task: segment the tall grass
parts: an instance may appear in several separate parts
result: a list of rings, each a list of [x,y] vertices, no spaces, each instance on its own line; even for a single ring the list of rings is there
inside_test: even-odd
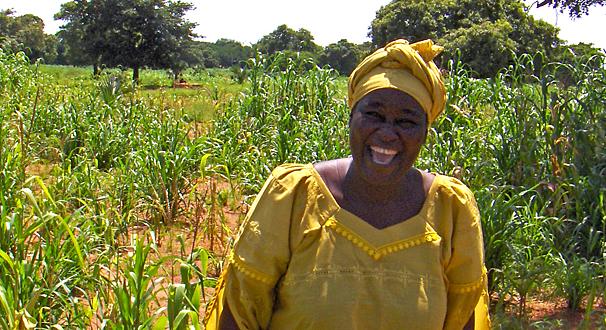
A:
[[[218,115],[209,134],[208,144],[215,160],[225,166],[224,175],[233,175],[249,195],[258,189],[273,167],[286,162],[307,162],[342,157],[348,154],[347,133],[348,112],[341,93],[336,87],[336,72],[313,67],[309,70],[304,70],[307,63],[280,54],[273,58],[257,57],[248,61],[248,71],[249,83],[248,92],[239,100],[229,103]]]
[[[346,80],[330,70],[317,68],[304,60],[278,54],[275,58],[254,57],[233,81],[228,71],[186,71],[186,79],[202,83],[201,89],[186,94],[204,101],[185,101],[164,86],[165,72],[148,73],[149,84],[139,88],[125,81],[124,73],[109,71],[97,78],[80,76],[67,82],[46,74],[52,68],[30,65],[25,55],[0,53],[0,255],[0,316],[0,328],[181,328],[199,326],[199,314],[207,301],[204,288],[212,286],[239,216],[230,221],[228,212],[241,213],[274,166],[286,162],[303,163],[348,156],[348,110],[344,100]],[[474,190],[482,216],[490,288],[500,310],[505,310],[511,297],[517,297],[514,313],[524,317],[528,299],[538,294],[566,299],[569,309],[585,308],[586,325],[591,328],[592,304],[604,298],[606,266],[606,138],[606,72],[603,56],[578,60],[574,64],[545,63],[541,56],[522,56],[492,79],[476,80],[461,63],[452,62],[447,69],[448,102],[444,115],[433,125],[417,166],[460,178]],[[196,103],[205,113],[189,107]]]
[[[120,75],[104,75],[94,81],[74,81],[75,87],[66,88],[30,64],[22,54],[10,55],[0,51],[0,159],[3,165],[0,177],[0,312],[0,328],[101,327],[145,328],[166,323],[177,328],[198,323],[194,314],[200,311],[200,302],[188,291],[189,304],[175,303],[173,299],[183,299],[183,294],[168,294],[172,287],[194,286],[199,294],[202,284],[182,283],[180,277],[160,280],[172,267],[165,257],[150,249],[149,241],[133,240],[134,235],[172,224],[177,216],[185,214],[185,200],[195,183],[202,152],[201,142],[189,138],[190,124],[181,118],[182,109],[166,108],[163,100],[144,97]],[[171,306],[172,317],[164,318],[166,301],[159,301],[164,292]],[[192,255],[201,255],[200,249],[191,249]],[[198,276],[206,278],[206,269]]]
[[[541,67],[534,66],[541,59],[526,55],[518,57],[515,65],[505,69],[495,78],[488,80],[472,80],[458,63],[452,63],[447,114],[435,128],[436,141],[429,150],[428,164],[433,164],[441,158],[450,161],[443,170],[463,172],[463,179],[475,190],[483,217],[487,258],[493,290],[504,294],[518,294],[523,297],[528,293],[528,288],[551,288],[566,298],[570,309],[576,309],[589,293],[604,287],[605,217],[603,195],[606,189],[606,172],[604,164],[606,141],[604,137],[606,114],[603,101],[606,96],[604,56],[578,60],[574,65],[549,63]],[[564,74],[577,82],[570,86],[562,84],[557,78]],[[444,146],[451,146],[455,140],[456,146],[443,151]],[[439,136],[448,137],[444,142]]]

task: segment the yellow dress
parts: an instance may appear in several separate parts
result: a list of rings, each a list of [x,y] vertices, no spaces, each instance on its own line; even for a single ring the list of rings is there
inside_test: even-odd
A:
[[[479,214],[473,195],[467,187],[454,178],[437,175],[430,189],[421,211],[409,220],[379,230],[356,216],[339,207],[313,165],[287,164],[275,169],[256,198],[242,226],[228,263],[217,284],[217,295],[208,307],[205,319],[206,330],[217,329],[223,305],[227,303],[240,329],[461,329],[475,310],[475,329],[489,329],[489,325],[482,237]]]

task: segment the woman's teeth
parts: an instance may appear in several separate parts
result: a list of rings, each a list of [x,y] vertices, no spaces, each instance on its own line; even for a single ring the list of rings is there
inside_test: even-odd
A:
[[[383,148],[375,146],[370,146],[373,163],[374,162],[380,165],[386,165],[390,163],[398,152],[396,150],[388,149]]]

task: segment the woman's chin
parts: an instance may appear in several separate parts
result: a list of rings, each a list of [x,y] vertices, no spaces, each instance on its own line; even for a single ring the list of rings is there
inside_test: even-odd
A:
[[[361,173],[365,182],[371,185],[387,185],[396,183],[402,178],[407,171],[396,159],[391,159],[390,161],[380,160],[378,161],[371,159],[363,165]]]

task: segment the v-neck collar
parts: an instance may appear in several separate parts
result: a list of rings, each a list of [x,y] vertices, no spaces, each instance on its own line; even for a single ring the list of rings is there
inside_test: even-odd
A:
[[[397,250],[422,243],[426,241],[431,241],[436,240],[437,235],[432,227],[427,220],[427,216],[435,201],[435,195],[442,179],[442,175],[436,174],[434,179],[427,194],[421,210],[415,215],[403,221],[384,228],[377,228],[371,225],[359,217],[343,208],[339,205],[321,176],[314,167],[313,164],[309,164],[309,169],[317,182],[320,191],[327,199],[329,203],[335,211],[331,215],[327,221],[327,225],[334,228],[355,243],[361,240],[360,247],[366,246],[371,250],[368,254],[380,254],[380,251],[394,248]]]

